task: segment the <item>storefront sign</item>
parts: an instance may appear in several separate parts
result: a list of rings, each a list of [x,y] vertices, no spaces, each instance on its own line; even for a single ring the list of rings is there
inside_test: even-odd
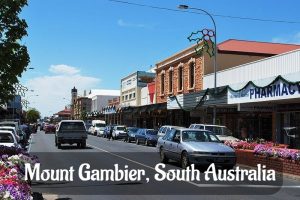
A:
[[[275,82],[275,83],[265,87],[260,88],[253,85],[254,84],[249,84],[247,87],[242,90],[238,92],[233,91],[229,89],[228,92],[228,104],[246,103],[249,102],[259,102],[276,100],[289,99],[296,98],[300,98],[300,84],[292,84],[281,81],[283,80],[279,80]]]

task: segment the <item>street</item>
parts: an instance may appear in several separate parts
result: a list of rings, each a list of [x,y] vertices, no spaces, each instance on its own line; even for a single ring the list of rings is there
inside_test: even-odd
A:
[[[72,166],[76,169],[77,166],[83,163],[89,163],[91,168],[102,169],[111,169],[117,163],[121,169],[126,165],[131,169],[144,169],[146,172],[146,177],[150,177],[150,181],[128,182],[113,182],[109,181],[103,182],[96,181],[92,182],[90,181],[84,182],[76,180],[72,182],[60,181],[62,182],[32,182],[33,191],[42,193],[44,196],[48,194],[56,195],[54,199],[147,199],[199,199],[199,194],[204,199],[288,199],[298,199],[300,196],[300,180],[293,180],[289,178],[284,178],[282,187],[263,185],[258,187],[254,187],[248,184],[244,186],[239,186],[239,183],[231,183],[231,185],[211,182],[206,183],[184,182],[175,181],[171,182],[166,181],[158,182],[153,180],[155,172],[155,165],[159,163],[159,155],[155,147],[149,147],[132,143],[126,143],[122,141],[108,141],[107,139],[89,135],[87,142],[87,148],[83,149],[78,149],[76,145],[70,146],[63,146],[62,149],[56,149],[54,142],[54,134],[46,134],[42,131],[38,131],[37,134],[33,134],[28,151],[32,154],[38,155],[42,168],[57,169]],[[180,169],[178,164],[171,162],[165,167],[168,169]]]

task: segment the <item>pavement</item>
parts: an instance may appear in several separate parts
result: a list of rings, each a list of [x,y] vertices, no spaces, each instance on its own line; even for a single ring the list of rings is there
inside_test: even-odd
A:
[[[230,184],[209,182],[205,184],[197,182],[177,181],[170,182],[168,181],[157,182],[152,179],[148,182],[144,180],[137,182],[89,182],[81,182],[77,180],[72,182],[63,181],[59,182],[52,182],[48,181],[44,182],[38,181],[32,183],[33,191],[38,194],[42,194],[43,198],[49,200],[65,200],[72,199],[77,200],[109,199],[107,200],[122,199],[128,199],[132,200],[139,199],[146,199],[153,200],[168,199],[172,200],[183,199],[187,200],[206,199],[250,200],[267,199],[265,200],[296,199],[300,198],[300,180],[281,176],[280,185],[271,186],[269,185],[256,185],[248,182],[245,186],[238,182]],[[30,143],[28,150],[30,153],[39,156],[42,168],[49,169],[59,169],[64,167],[73,166],[75,167],[86,162],[90,163],[92,168],[99,169],[109,169],[116,164],[123,168],[126,164],[131,169],[144,169],[148,177],[154,177],[155,173],[154,166],[159,163],[159,155],[155,147],[149,147],[132,143],[126,143],[122,141],[108,141],[107,139],[89,135],[87,142],[87,148],[83,149],[79,149],[75,146],[65,146],[61,149],[56,148],[54,142],[54,134],[47,134],[38,130],[37,134],[33,134]],[[165,168],[169,170],[181,168],[176,163],[170,162]]]

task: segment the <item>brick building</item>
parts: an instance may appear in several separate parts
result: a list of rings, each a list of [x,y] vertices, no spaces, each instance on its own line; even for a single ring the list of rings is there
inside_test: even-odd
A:
[[[207,53],[203,52],[203,54],[196,54],[195,49],[196,45],[195,45],[175,54],[156,64],[156,103],[163,103],[167,102],[167,110],[163,110],[167,118],[160,123],[165,124],[187,126],[192,122],[198,122],[202,121],[203,113],[199,112],[192,112],[181,108],[192,102],[188,101],[197,101],[195,97],[189,94],[200,94],[204,89],[203,77],[214,72],[213,67],[213,57],[210,57]],[[221,71],[240,65],[258,60],[291,50],[295,49],[295,46],[291,45],[282,45],[278,49],[278,44],[270,43],[236,40],[230,39],[218,44],[217,67],[217,71]],[[211,108],[206,111],[207,116],[204,117],[207,123],[211,122],[212,117]],[[188,95],[193,97],[186,98]],[[175,96],[177,99],[170,98]]]

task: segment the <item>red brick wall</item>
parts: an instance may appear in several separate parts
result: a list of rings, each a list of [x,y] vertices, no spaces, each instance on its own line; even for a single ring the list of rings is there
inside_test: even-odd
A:
[[[185,93],[183,94],[200,91],[203,89],[203,57],[201,56],[197,56],[193,55],[195,56],[190,56],[184,59],[174,63],[166,65],[166,66],[158,68],[156,71],[156,102],[158,103],[162,103],[167,101],[167,96],[180,94]],[[190,63],[194,60],[195,64],[195,85],[193,89],[189,89],[189,67]],[[178,69],[179,67],[183,67],[183,89],[182,91],[178,91]],[[169,93],[169,71],[172,66],[173,68],[173,91]],[[163,69],[165,71],[164,92],[163,96],[161,93],[161,76]]]
[[[237,163],[255,167],[259,164],[266,165],[267,170],[268,169],[273,169],[278,172],[291,174],[300,176],[300,163],[290,160],[278,158],[271,158],[254,154],[252,150],[236,150],[237,159]]]

